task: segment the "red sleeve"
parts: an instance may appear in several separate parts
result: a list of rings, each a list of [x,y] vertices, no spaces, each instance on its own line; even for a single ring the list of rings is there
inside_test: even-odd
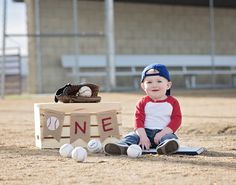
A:
[[[145,110],[144,110],[146,103],[145,98],[143,98],[136,104],[135,113],[135,118],[134,129],[140,128],[144,128],[145,114]]]
[[[166,126],[172,129],[174,133],[175,133],[178,128],[180,127],[182,120],[182,115],[179,103],[176,99],[172,98],[174,99],[171,102],[171,103],[173,107],[172,115],[171,116],[171,120],[169,124]]]

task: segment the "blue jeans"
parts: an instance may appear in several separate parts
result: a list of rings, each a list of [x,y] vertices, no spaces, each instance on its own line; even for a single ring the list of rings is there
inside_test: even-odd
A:
[[[123,144],[131,145],[132,144],[139,144],[140,138],[135,132],[131,132],[129,133],[121,139],[118,143]],[[151,143],[151,147],[149,148],[156,148],[157,146],[154,141],[154,136],[155,138],[156,133],[160,132],[162,130],[156,129],[149,129],[145,128],[145,129],[147,136],[149,139]],[[163,136],[160,141],[160,143],[161,143],[168,139],[178,139],[178,137],[174,134],[168,134],[164,136]]]

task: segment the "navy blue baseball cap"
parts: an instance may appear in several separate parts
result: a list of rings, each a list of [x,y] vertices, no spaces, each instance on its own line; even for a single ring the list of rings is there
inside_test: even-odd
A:
[[[161,64],[151,64],[147,66],[147,68],[146,66],[142,72],[141,78],[141,82],[143,82],[145,78],[145,77],[150,76],[161,76],[165,78],[169,81],[171,81],[170,78],[169,72],[166,67],[165,65]],[[147,74],[148,71],[152,69],[159,71],[156,73],[151,74]],[[170,90],[171,89],[167,90],[166,95],[170,95]]]

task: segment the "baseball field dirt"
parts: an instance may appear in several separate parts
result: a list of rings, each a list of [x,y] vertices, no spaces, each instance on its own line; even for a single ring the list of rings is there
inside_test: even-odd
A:
[[[34,103],[42,103],[53,102],[54,95],[34,95],[6,96],[5,100],[0,100],[0,184],[19,185],[44,185],[48,184],[52,185],[101,184],[126,184],[138,184],[142,185],[147,184],[190,185],[231,185],[236,184],[236,89],[226,90],[217,90],[173,91],[173,95],[180,101],[183,117],[182,125],[177,133],[181,145],[186,145],[194,147],[203,147],[207,150],[200,155],[195,156],[179,155],[162,156],[160,155],[144,155],[139,158],[133,159],[126,156],[107,156],[103,154],[88,154],[87,162],[79,163],[69,158],[64,158],[60,156],[57,149],[45,149],[41,150],[35,147],[34,132],[34,112],[33,107]],[[122,106],[122,128],[121,133],[124,134],[132,130],[134,109],[136,102],[144,94],[141,92],[136,92],[122,93],[114,92],[112,93],[100,93],[103,102],[120,102]]]

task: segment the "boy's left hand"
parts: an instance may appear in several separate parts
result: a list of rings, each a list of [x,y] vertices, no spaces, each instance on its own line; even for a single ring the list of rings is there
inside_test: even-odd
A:
[[[159,144],[161,139],[161,138],[166,134],[162,133],[162,131],[158,133],[157,133],[154,138],[154,141],[157,146]]]
[[[173,133],[172,129],[168,128],[170,127],[165,127],[163,130],[157,133],[156,134],[154,138],[154,141],[157,146],[159,144],[162,137],[167,134]]]

